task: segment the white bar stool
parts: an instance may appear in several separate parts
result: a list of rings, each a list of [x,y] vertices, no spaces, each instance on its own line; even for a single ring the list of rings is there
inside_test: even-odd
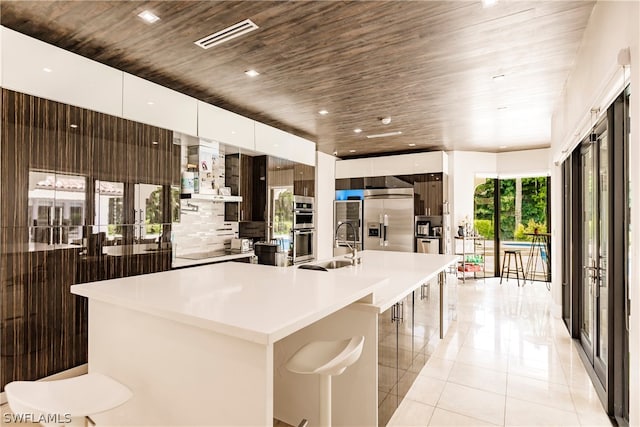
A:
[[[285,366],[289,371],[299,374],[316,374],[320,376],[320,427],[331,427],[331,377],[342,374],[345,370],[359,359],[363,348],[364,336],[357,336],[352,338],[340,341],[317,341],[306,344],[295,353],[287,362]]]
[[[6,398],[13,414],[32,417],[33,422],[39,422],[44,426],[85,426],[86,417],[113,409],[123,404],[132,397],[132,393],[128,388],[109,377],[99,373],[91,373],[67,379],[48,381],[14,381],[5,386]]]

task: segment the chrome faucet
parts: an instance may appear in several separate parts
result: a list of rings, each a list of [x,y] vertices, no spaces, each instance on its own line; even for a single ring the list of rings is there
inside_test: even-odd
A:
[[[353,233],[354,238],[353,239],[353,246],[349,244],[347,240],[344,241],[351,250],[351,256],[345,254],[345,258],[351,259],[351,265],[361,264],[361,259],[358,255],[357,250],[356,234],[357,234],[355,227],[349,222],[338,222],[334,235],[335,247],[338,248],[339,246],[339,242],[337,238],[338,232],[341,226],[345,224],[351,226]]]

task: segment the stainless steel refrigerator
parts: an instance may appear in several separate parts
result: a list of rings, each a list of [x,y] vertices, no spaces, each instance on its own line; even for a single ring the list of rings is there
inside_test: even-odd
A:
[[[397,189],[385,189],[365,190],[363,203],[365,228],[364,229],[364,250],[379,250],[413,252],[414,240],[414,194],[412,188],[399,188]]]
[[[348,245],[353,246],[354,242],[357,250],[362,250],[362,227],[363,221],[362,200],[336,200],[334,203],[334,237],[339,247],[334,247],[334,256],[351,252]],[[338,227],[341,223],[349,223],[350,225],[346,224]]]

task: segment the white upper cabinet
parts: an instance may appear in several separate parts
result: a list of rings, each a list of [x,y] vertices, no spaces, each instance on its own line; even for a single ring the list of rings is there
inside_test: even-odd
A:
[[[446,153],[440,151],[435,152],[421,153],[356,159],[340,160],[336,162],[336,179],[347,178],[400,175],[409,175],[414,174],[447,172],[448,166]]]
[[[181,132],[190,135],[197,135],[198,103],[196,99],[124,72],[123,85],[123,114],[124,118],[167,129]]]
[[[3,49],[3,45],[2,41],[3,37],[2,38],[4,27],[0,27],[0,87],[4,86],[3,85],[2,75],[3,67],[3,57],[2,53]]]
[[[335,171],[336,179],[346,178],[363,177],[376,176],[373,172],[373,158],[363,158],[359,159],[341,160],[336,161]]]
[[[248,118],[206,103],[198,100],[198,137],[208,139],[252,150],[255,150],[255,122]]]
[[[448,173],[448,157],[446,153],[442,151],[438,151],[434,152],[420,153],[405,155],[409,158],[412,165],[412,174],[431,173],[440,173],[438,172]]]
[[[260,152],[281,158],[309,165],[315,166],[315,143],[259,122],[255,122],[255,149]]]
[[[316,166],[316,144],[313,142],[299,137],[295,137],[296,142],[293,150],[295,159],[293,160],[307,165]]]
[[[402,175],[411,174],[411,164],[410,166],[411,159],[404,155],[399,155],[393,156],[376,157],[372,158],[372,165],[374,176],[381,176]]]
[[[1,36],[1,83],[4,88],[116,116],[122,116],[122,72],[115,69],[6,28],[0,26]]]

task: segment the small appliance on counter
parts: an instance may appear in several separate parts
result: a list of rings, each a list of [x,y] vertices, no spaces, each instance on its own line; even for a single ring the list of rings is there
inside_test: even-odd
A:
[[[259,264],[284,267],[288,265],[288,252],[282,251],[282,246],[280,242],[276,242],[274,238],[271,243],[263,242],[256,242],[254,245],[254,252],[257,258]]]
[[[245,253],[250,251],[251,250],[250,239],[244,238],[232,238],[230,248],[232,253]]]
[[[443,253],[442,235],[443,225],[443,216],[424,216],[420,215],[415,217],[415,251],[421,253]]]

